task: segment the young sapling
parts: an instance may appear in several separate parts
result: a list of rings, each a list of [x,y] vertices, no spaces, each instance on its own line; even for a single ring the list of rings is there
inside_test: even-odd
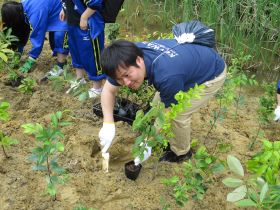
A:
[[[38,171],[42,171],[46,172],[47,189],[47,193],[51,195],[54,201],[56,200],[57,188],[57,184],[64,184],[67,177],[65,169],[58,164],[58,159],[59,153],[64,152],[64,144],[60,140],[64,138],[64,134],[62,133],[61,128],[65,126],[70,125],[70,122],[64,121],[62,120],[62,116],[64,112],[59,111],[51,115],[51,122],[45,126],[38,123],[34,124],[32,123],[28,123],[21,126],[24,130],[24,133],[32,135],[36,138],[36,147],[32,151],[32,155],[29,156],[28,160],[35,163],[32,168],[33,170]]]

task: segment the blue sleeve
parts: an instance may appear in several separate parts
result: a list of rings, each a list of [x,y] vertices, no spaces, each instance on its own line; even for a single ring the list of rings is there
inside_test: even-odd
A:
[[[181,75],[178,75],[167,78],[164,82],[163,80],[160,85],[158,87],[158,91],[160,92],[160,96],[161,100],[165,105],[166,109],[168,107],[170,107],[171,103],[172,103],[176,104],[177,102],[175,98],[174,98],[177,93],[181,90],[184,90],[184,83]]]
[[[115,86],[120,86],[120,84],[118,84],[116,80],[112,79],[112,78],[107,76],[107,79],[109,83]]]
[[[48,16],[47,11],[46,11],[41,10],[36,13],[30,15],[29,20],[31,27],[31,32],[30,39],[32,46],[32,48],[30,52],[29,51],[29,56],[30,56],[35,59],[38,58],[42,50],[44,42],[46,30],[47,30],[47,22]]]
[[[94,10],[100,9],[102,6],[103,0],[84,0],[84,2],[86,5],[88,7]]]
[[[277,89],[277,93],[280,94],[280,79],[278,82]]]

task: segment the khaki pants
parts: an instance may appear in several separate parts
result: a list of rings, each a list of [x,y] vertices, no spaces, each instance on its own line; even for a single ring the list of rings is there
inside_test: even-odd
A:
[[[212,96],[214,96],[217,91],[221,88],[225,80],[226,76],[226,67],[224,70],[219,76],[212,80],[208,81],[204,83],[205,87],[205,88],[201,94],[200,93],[201,98],[200,99],[196,99],[191,102],[192,106],[188,108],[183,112],[177,115],[176,119],[172,121],[172,130],[175,135],[174,139],[171,139],[169,143],[170,143],[170,147],[173,152],[177,155],[181,155],[185,154],[190,150],[191,134],[191,126],[190,128],[192,114],[202,107],[205,106]],[[156,92],[156,93],[154,97],[153,102],[159,101],[160,97],[159,92]]]

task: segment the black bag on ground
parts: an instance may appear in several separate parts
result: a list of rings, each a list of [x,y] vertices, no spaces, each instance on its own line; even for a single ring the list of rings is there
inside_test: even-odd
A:
[[[102,16],[103,16],[105,23],[115,23],[117,16],[121,8],[124,1],[125,0],[104,0],[104,5],[101,11],[100,11]]]
[[[206,26],[199,21],[195,20],[192,20],[194,21],[180,23],[174,26],[173,26],[172,30],[176,40],[180,43],[192,43],[201,45],[206,46],[211,48],[215,48],[215,34],[214,30]]]

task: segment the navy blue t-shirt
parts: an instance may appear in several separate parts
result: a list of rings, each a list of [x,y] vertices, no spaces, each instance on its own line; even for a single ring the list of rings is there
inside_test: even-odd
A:
[[[172,103],[176,104],[176,101],[174,97],[180,90],[185,91],[195,86],[195,84],[201,84],[212,79],[221,74],[225,67],[224,61],[218,53],[212,48],[194,44],[180,44],[179,46],[175,39],[170,39],[166,40],[158,40],[150,42],[146,42],[136,43],[137,46],[143,50],[146,69],[146,73],[149,84],[152,84],[156,90],[160,92],[161,101],[165,104],[165,107],[169,107]],[[118,85],[115,80],[108,78],[109,82],[114,85]]]

